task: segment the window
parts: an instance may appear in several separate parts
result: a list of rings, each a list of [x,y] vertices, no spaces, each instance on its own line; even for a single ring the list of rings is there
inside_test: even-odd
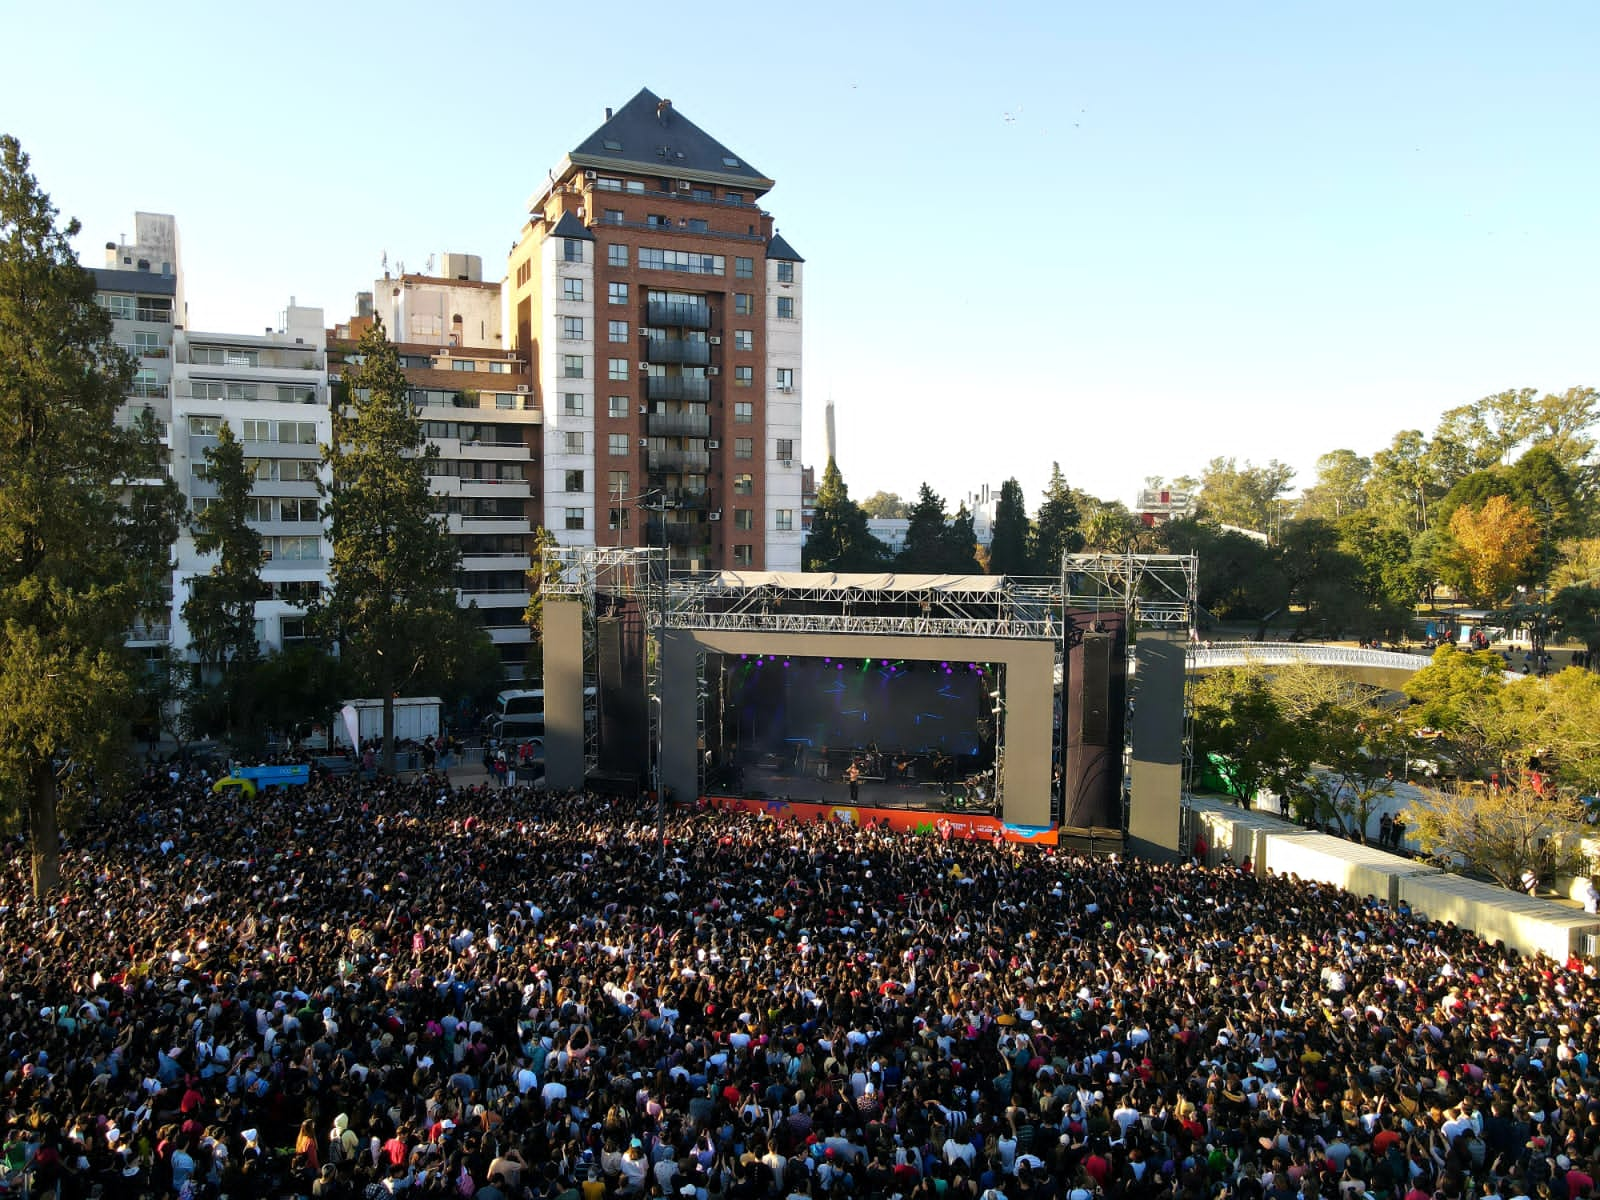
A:
[[[603,219],[605,224],[620,225],[624,222],[624,215],[623,210],[610,208],[604,209]]]
[[[753,510],[749,508],[735,508],[734,513],[734,528],[743,531],[752,530],[754,526],[753,519]]]
[[[741,293],[735,293],[735,315],[753,315],[753,298],[751,294]]]
[[[738,459],[748,459],[753,457],[753,439],[747,437],[735,438],[734,449],[734,457]]]
[[[775,381],[778,388],[785,391],[793,390],[793,368],[776,368],[775,373]]]
[[[780,319],[794,319],[794,301],[792,297],[782,296],[776,299],[776,316]]]
[[[570,530],[581,530],[585,528],[584,511],[581,507],[569,507],[564,510],[565,529]]]
[[[456,358],[451,360],[451,370],[461,372],[474,372],[478,370],[478,365],[475,361]]]
[[[271,481],[274,477],[273,464],[274,460],[262,458],[248,458],[244,459],[244,466],[247,476],[256,481]]]
[[[595,186],[597,190],[616,192],[621,192],[624,184],[620,178],[603,176],[599,176],[595,181]]]
[[[792,283],[794,276],[794,263],[787,261],[781,261],[776,264],[776,277],[778,282],[783,283]]]
[[[629,496],[630,474],[627,470],[613,470],[608,473],[608,481],[607,496],[620,501]]]
[[[564,355],[564,377],[580,379],[584,377],[584,357],[580,355]]]
[[[107,294],[100,297],[100,301],[114,319],[122,319],[129,320],[134,319],[136,305],[134,297],[130,295]]]
[[[581,470],[569,470],[564,473],[564,492],[583,492],[585,488],[585,472]]]
[[[207,510],[212,502],[210,498],[200,497],[194,497],[191,501],[191,512],[196,516],[202,516]]]
[[[562,321],[562,338],[566,340],[583,340],[584,334],[584,323],[582,317],[572,316],[563,316]]]
[[[563,393],[563,413],[568,416],[581,417],[585,415],[585,396],[580,393]]]
[[[628,322],[624,320],[609,320],[608,325],[608,340],[612,343],[627,343],[629,334]]]
[[[315,461],[303,460],[299,460],[283,464],[281,475],[282,481],[293,482],[316,482],[318,465]]]
[[[580,263],[584,261],[582,240],[574,238],[564,238],[563,253],[564,261],[571,263]]]
[[[776,509],[775,514],[775,528],[779,531],[793,531],[793,510],[787,509]]]
[[[206,462],[196,461],[191,464],[191,477],[194,482],[207,482],[210,478],[209,467]]]
[[[698,218],[689,218],[687,222],[687,228],[690,233],[704,233],[708,232],[708,224],[706,220]]]
[[[608,397],[608,417],[615,419],[624,419],[628,416],[629,406],[629,397],[613,395]]]
[[[748,567],[753,565],[753,547],[749,544],[735,544],[734,549],[734,562],[736,566]]]
[[[613,381],[627,381],[629,377],[629,360],[625,358],[610,358],[608,362],[608,378]]]
[[[303,422],[282,421],[278,422],[278,434],[277,441],[281,444],[289,444],[312,445],[316,444],[316,426],[314,422]]]
[[[707,255],[691,252],[642,247],[638,251],[638,265],[641,269],[677,271],[693,274],[725,275],[725,258],[720,255]]]
[[[726,203],[735,204],[740,204],[744,203],[744,198],[742,192],[734,191],[729,190],[725,194]]]
[[[608,437],[608,452],[611,457],[626,457],[629,453],[629,435],[625,433],[610,433]]]
[[[629,301],[629,284],[613,282],[608,284],[608,303],[626,305]]]
[[[263,522],[269,522],[275,519],[275,502],[269,498],[257,497],[250,497],[246,499],[245,512],[245,518],[250,521]]]
[[[271,440],[269,421],[256,419],[244,419],[242,423],[242,440],[249,442],[265,442]]]
[[[748,279],[753,278],[753,258],[747,257],[736,257],[734,276],[738,279]]]
[[[279,502],[280,510],[280,521],[296,523],[317,523],[320,518],[317,500],[301,497],[300,499],[284,499]]]
[[[563,442],[564,452],[568,454],[581,455],[585,453],[584,436],[583,431],[566,431],[563,435]]]
[[[278,401],[289,403],[314,403],[317,399],[315,386],[277,385],[276,394]]]
[[[608,266],[614,268],[626,268],[629,264],[629,250],[626,244],[610,244],[608,248]]]
[[[491,373],[508,374],[512,373],[512,366],[509,362],[499,361],[488,363],[488,368]]]
[[[650,228],[664,229],[672,227],[670,218],[663,214],[653,214],[647,214],[646,223]]]
[[[794,459],[794,444],[793,439],[776,439],[776,457],[780,464],[791,465]]]
[[[214,437],[218,435],[221,423],[220,417],[214,416],[197,416],[191,415],[189,419],[189,432],[191,436],[200,437]]]
[[[563,299],[571,301],[580,301],[584,300],[583,279],[563,277]]]
[[[734,403],[734,417],[735,423],[753,423],[753,404],[747,401]]]
[[[751,474],[743,473],[734,476],[733,489],[735,495],[753,495],[753,478]]]
[[[628,530],[630,526],[629,515],[630,510],[626,507],[611,507],[609,510],[608,527],[610,531]]]
[[[734,377],[735,387],[751,387],[753,382],[753,367],[747,365],[735,366]]]
[[[319,538],[315,536],[293,536],[268,539],[270,557],[277,560],[296,561],[317,560],[320,556]]]
[[[133,335],[133,346],[136,353],[143,356],[165,356],[158,342],[158,335],[153,332],[141,332],[135,331]]]
[[[734,349],[741,351],[753,351],[753,330],[740,329],[734,331]]]
[[[306,621],[302,618],[282,618],[280,622],[280,638],[285,644],[303,641],[307,638]]]

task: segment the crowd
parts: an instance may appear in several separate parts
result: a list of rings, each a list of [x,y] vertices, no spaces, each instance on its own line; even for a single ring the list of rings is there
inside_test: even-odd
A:
[[[684,1197],[901,1197],[913,1200],[1575,1200],[1592,1195],[1600,1142],[1600,1088],[1591,1061],[1600,992],[1581,964],[1533,960],[1331,889],[1235,871],[1086,859],[1025,846],[912,838],[879,828],[769,820],[703,808],[674,815],[663,855],[650,806],[522,789],[455,789],[443,780],[320,779],[307,787],[217,798],[198,776],[161,776],[75,834],[63,850],[63,888],[41,905],[28,899],[25,847],[8,845],[0,896],[5,1185],[60,1197]]]

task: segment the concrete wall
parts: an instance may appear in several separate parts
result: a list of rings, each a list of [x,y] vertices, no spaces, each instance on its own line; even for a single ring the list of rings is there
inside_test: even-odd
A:
[[[1269,871],[1338,886],[1360,896],[1373,896],[1393,906],[1405,901],[1419,917],[1467,927],[1489,942],[1500,941],[1522,953],[1544,953],[1559,959],[1585,951],[1588,935],[1600,936],[1600,917],[1548,900],[1527,897],[1490,884],[1465,879],[1380,850],[1303,829],[1288,822],[1218,800],[1196,797],[1190,801],[1192,831],[1204,833],[1208,844],[1208,865],[1217,865],[1225,854],[1237,864],[1250,855],[1258,875]]]
[[[1136,671],[1130,683],[1133,691],[1130,780],[1129,851],[1137,856],[1167,861],[1182,856],[1188,848],[1179,844],[1183,762],[1182,749],[1186,643],[1185,632],[1159,633],[1142,632],[1136,646]]]
[[[550,787],[556,789],[578,788],[583,786],[585,775],[583,699],[583,603],[578,597],[546,600],[543,609],[546,777]]]
[[[803,374],[801,367],[804,263],[792,263],[792,282],[778,281],[778,259],[764,262],[768,294],[765,323],[767,354],[762,394],[765,398],[765,491],[764,495],[765,569],[779,571],[801,569],[801,425]],[[781,295],[793,299],[795,317],[778,319],[776,299]],[[785,393],[776,385],[776,371],[783,367],[793,372],[793,388]],[[777,442],[782,439],[792,442],[790,459],[786,464],[777,457]],[[778,530],[776,518],[779,511],[790,513],[790,529]],[[739,398],[725,391],[730,402]]]

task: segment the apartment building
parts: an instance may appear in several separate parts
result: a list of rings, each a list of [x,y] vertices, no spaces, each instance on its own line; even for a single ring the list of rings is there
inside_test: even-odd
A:
[[[532,390],[542,411],[543,496],[538,518],[561,545],[660,546],[675,569],[799,569],[802,526],[800,446],[803,262],[758,203],[775,183],[661,99],[643,89],[560,161],[528,203],[529,217],[510,256],[505,291],[511,345],[530,362]]]
[[[357,295],[355,316],[328,332],[329,371],[336,380],[364,330],[379,316],[393,343],[427,436],[440,451],[430,483],[462,555],[456,586],[458,602],[475,614],[496,646],[508,680],[524,676],[531,634],[523,619],[527,604],[532,533],[538,521],[540,410],[533,393],[526,357],[501,347],[500,285],[481,281],[481,261],[476,256],[446,254],[439,256],[450,277],[404,274],[374,281],[373,291]]]
[[[137,359],[136,373],[125,403],[116,418],[119,424],[129,427],[147,413],[170,448],[173,347],[175,331],[180,328],[186,315],[180,242],[175,218],[169,214],[136,212],[134,240],[108,241],[105,245],[105,266],[89,269],[96,283],[96,301],[112,316],[114,341]],[[166,646],[171,632],[167,621],[140,621],[129,631],[128,644],[152,655]]]
[[[329,478],[320,460],[322,446],[332,438],[322,309],[296,306],[292,299],[279,329],[255,335],[177,330],[173,342],[171,415],[171,471],[192,514],[200,513],[217,493],[206,469],[205,451],[215,446],[220,428],[226,423],[243,445],[253,477],[251,525],[264,537],[263,597],[256,605],[257,641],[265,653],[281,649],[305,637],[305,608],[329,583],[331,553],[319,497],[319,484]],[[187,653],[191,640],[181,612],[193,578],[211,569],[212,559],[197,552],[191,530],[181,531],[175,551],[171,646],[180,656]]]

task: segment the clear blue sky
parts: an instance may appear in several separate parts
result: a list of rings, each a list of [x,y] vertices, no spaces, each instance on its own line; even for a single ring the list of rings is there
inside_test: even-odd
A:
[[[1145,475],[1196,473],[1211,456],[1287,460],[1309,486],[1318,454],[1341,446],[1368,454],[1410,426],[1430,431],[1442,410],[1508,387],[1596,384],[1600,117],[1591,59],[1600,40],[1600,6],[1589,3],[1146,3],[693,5],[616,3],[576,8],[485,0],[478,4],[310,5],[27,5],[8,13],[0,129],[17,134],[62,212],[83,220],[82,253],[94,265],[139,208],[178,215],[193,326],[250,331],[274,321],[291,294],[341,320],[387,253],[416,270],[435,251],[477,252],[497,278],[531,193],[555,161],[645,85],[777,181],[765,204],[807,263],[805,460],[821,465],[823,402],[837,400],[841,468],[856,498],[882,488],[910,496],[925,479],[948,499],[1015,474],[1034,507],[1052,460],[1089,492],[1129,501]]]

